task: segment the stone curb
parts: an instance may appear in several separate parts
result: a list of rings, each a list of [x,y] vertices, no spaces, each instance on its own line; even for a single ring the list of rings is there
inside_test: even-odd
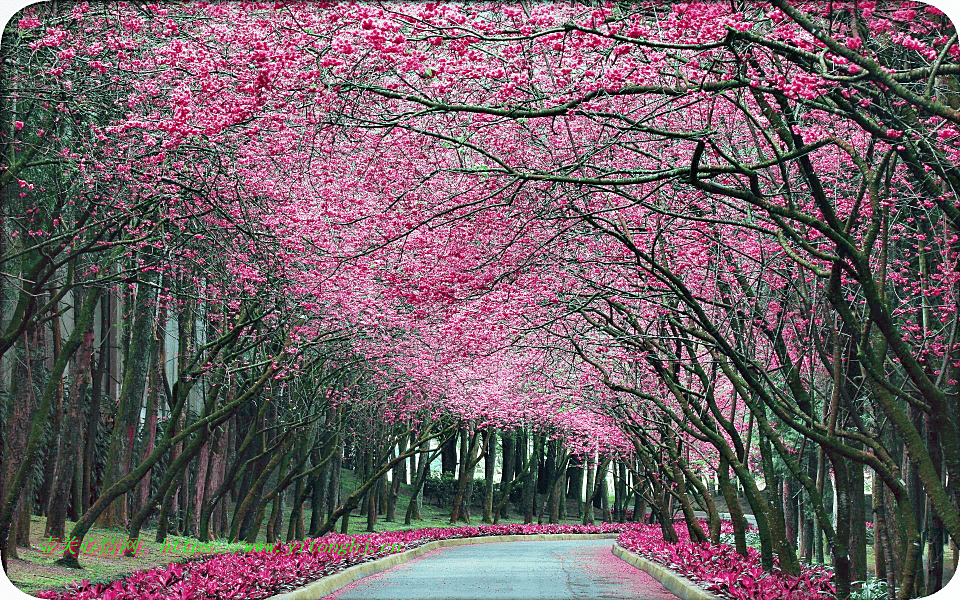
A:
[[[345,570],[323,578],[296,590],[273,596],[266,600],[318,600],[339,590],[357,580],[383,571],[416,558],[437,548],[474,544],[520,541],[554,541],[578,539],[616,539],[619,533],[609,534],[549,534],[489,536],[465,538],[456,538],[432,541],[413,549],[372,561],[353,566]]]
[[[614,555],[628,563],[647,573],[657,580],[669,591],[682,600],[721,600],[718,596],[701,588],[690,580],[665,567],[650,561],[633,553],[614,543],[612,551]]]

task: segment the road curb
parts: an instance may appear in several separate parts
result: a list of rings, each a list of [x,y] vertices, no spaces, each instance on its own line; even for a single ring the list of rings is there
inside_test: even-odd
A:
[[[265,600],[318,600],[343,588],[356,580],[379,573],[395,566],[409,561],[438,548],[474,544],[520,541],[554,541],[580,539],[616,539],[619,533],[609,534],[546,534],[489,536],[465,538],[456,538],[432,541],[413,549],[372,561],[353,566],[343,571],[334,574],[292,591],[270,597]]]
[[[612,551],[614,555],[628,563],[647,573],[657,580],[669,591],[682,600],[722,600],[717,596],[701,588],[690,580],[661,565],[654,563],[625,549],[615,542]]]

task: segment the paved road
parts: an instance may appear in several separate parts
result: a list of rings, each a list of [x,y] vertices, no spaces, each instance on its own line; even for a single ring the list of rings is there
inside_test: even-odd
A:
[[[394,599],[461,599],[482,600],[561,599],[582,600],[593,599],[676,600],[675,596],[666,590],[652,577],[615,557],[611,551],[613,539],[487,543],[437,549],[411,561],[358,581],[330,596],[325,600]]]

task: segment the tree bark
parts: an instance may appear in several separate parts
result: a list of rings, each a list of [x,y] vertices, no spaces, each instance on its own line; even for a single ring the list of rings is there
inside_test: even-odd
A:
[[[591,455],[587,457],[586,470],[587,474],[586,481],[586,500],[583,505],[582,525],[594,524],[594,513],[592,500],[596,474],[594,466],[594,457]]]
[[[10,530],[22,491],[26,487],[27,481],[39,452],[43,439],[43,431],[47,416],[57,387],[70,359],[82,343],[84,337],[92,322],[94,309],[99,297],[99,290],[95,288],[88,293],[75,319],[75,325],[54,364],[34,414],[23,454],[23,458],[13,476],[5,487],[3,502],[0,513],[0,553],[4,558],[4,567],[7,555]]]
[[[523,486],[521,502],[521,512],[523,513],[524,523],[528,524],[532,523],[536,504],[538,480],[540,458],[543,452],[543,435],[535,433],[533,435],[533,447],[531,455],[528,462],[530,467],[523,481]]]
[[[111,348],[109,342],[113,330],[109,320],[110,310],[108,305],[110,296],[109,294],[100,298],[100,318],[98,344],[99,349],[96,367],[91,384],[91,392],[90,409],[86,424],[86,432],[84,438],[81,492],[81,512],[85,513],[88,509],[93,500],[94,489],[93,474],[93,465],[95,458],[95,450],[98,438],[101,421],[101,413],[100,408],[102,393],[102,385],[106,367],[110,360]]]
[[[387,501],[386,521],[392,522],[396,522],[396,506],[401,486],[406,481],[406,461],[400,461],[394,469],[389,490],[389,495]],[[402,437],[400,441],[399,450],[401,454],[405,452],[407,444],[407,437]]]
[[[515,446],[515,435],[513,431],[509,430],[503,432],[502,441],[502,450],[503,458],[501,482],[501,495],[508,486],[512,487],[512,482],[514,477],[516,453]],[[497,522],[498,517],[508,518],[508,506],[509,502],[504,502],[500,501],[497,506],[501,507],[501,512],[494,516],[494,522]]]
[[[141,273],[143,280],[137,287],[137,294],[133,309],[133,320],[129,345],[130,350],[124,361],[124,373],[104,475],[104,488],[108,488],[130,472],[133,448],[143,400],[150,360],[153,356],[155,319],[154,309],[157,293],[155,272]],[[97,522],[101,527],[126,526],[128,508],[125,494],[103,512]]]
[[[718,471],[718,482],[723,496],[727,505],[733,527],[735,546],[737,553],[744,557],[748,556],[746,537],[746,532],[748,528],[748,522],[740,505],[738,495],[729,475],[729,463],[725,457],[721,456]]]
[[[271,457],[266,466],[260,473],[245,496],[235,510],[231,526],[229,537],[230,542],[235,542],[240,540],[241,534],[241,527],[248,511],[253,505],[255,498],[261,495],[260,493],[270,475],[279,465],[289,447],[290,439],[288,438],[282,445],[281,449]]]
[[[64,379],[61,379],[55,393],[53,410],[50,416],[48,424],[49,437],[52,441],[52,447],[48,446],[43,451],[43,474],[39,488],[36,492],[36,502],[40,507],[40,514],[48,516],[48,506],[51,500],[51,489],[53,488],[62,440],[63,416],[66,409],[64,394]],[[50,323],[50,329],[52,334],[41,347],[41,354],[47,370],[51,369],[53,360],[60,352],[62,344],[62,328],[59,303],[55,302],[52,311]],[[28,516],[26,542],[29,547],[29,516],[33,511],[33,505],[26,512]],[[62,503],[66,506],[69,498],[62,498]]]
[[[420,516],[418,504],[418,499],[422,492],[422,488],[429,473],[429,464],[442,452],[443,446],[441,444],[427,455],[422,455],[419,462],[419,470],[416,480],[413,485],[411,496],[406,512],[404,521],[405,525],[411,525],[413,519],[420,520]]]
[[[457,438],[453,437],[445,442],[442,449],[441,458],[441,473],[449,473],[453,476],[456,472],[457,460]]]
[[[497,433],[495,429],[489,429],[485,431],[485,435],[489,437],[483,444],[488,448],[484,460],[484,501],[482,522],[487,523],[493,523],[493,496],[494,484],[493,480],[495,475],[496,461],[496,455]]]
[[[72,500],[70,490],[75,478],[81,436],[80,431],[85,400],[91,381],[91,367],[94,333],[91,320],[90,325],[84,333],[82,341],[73,364],[71,376],[72,384],[68,398],[64,428],[55,468],[55,475],[47,511],[47,520],[43,536],[62,541],[65,536],[65,524],[68,500]],[[79,305],[81,303],[79,294],[75,297]]]
[[[456,523],[459,519],[469,523],[470,514],[469,507],[472,494],[472,475],[478,461],[475,457],[480,444],[481,434],[477,429],[471,434],[464,428],[461,432],[461,456],[460,471],[457,492],[451,512],[450,523]]]

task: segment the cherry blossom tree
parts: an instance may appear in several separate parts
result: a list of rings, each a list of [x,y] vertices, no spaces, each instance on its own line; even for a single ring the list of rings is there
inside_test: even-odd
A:
[[[276,514],[286,486],[326,486],[313,476],[339,470],[340,448],[368,441],[359,489],[331,504],[313,534],[346,528],[351,510],[384,494],[384,475],[459,430],[464,463],[477,462],[496,430],[528,432],[534,450],[512,474],[524,478],[526,519],[531,520],[540,452],[553,456],[544,489],[554,490],[564,462],[587,467],[586,521],[613,465],[620,513],[628,488],[650,508],[666,540],[679,540],[672,509],[682,512],[689,540],[719,542],[721,519],[710,488],[715,480],[731,514],[736,552],[748,557],[738,486],[757,519],[762,568],[796,575],[826,541],[840,598],[866,577],[866,474],[871,475],[877,567],[901,599],[941,588],[945,536],[960,542],[960,435],[956,412],[960,375],[957,164],[959,47],[954,27],[940,10],[915,3],[772,2],[765,4],[684,3],[316,5],[192,4],[29,9],[18,22],[7,56],[27,74],[9,80],[4,97],[5,272],[18,306],[3,329],[0,354],[20,344],[26,357],[75,287],[71,329],[37,409],[40,431],[74,351],[76,370],[91,370],[84,344],[99,295],[120,298],[128,346],[105,488],[79,522],[126,517],[118,499],[139,484],[163,455],[175,466],[159,476],[165,494],[178,490],[178,472],[211,448],[215,428],[243,410],[258,425],[309,429],[292,454],[292,435],[277,432],[268,452],[253,455],[244,440],[200,520],[239,479],[243,493],[228,536],[255,535],[271,500]],[[168,394],[171,415],[137,466],[132,450],[143,397],[162,383],[150,368],[161,352],[149,342],[168,314],[179,314],[177,372]],[[328,389],[331,396],[299,405],[315,369],[351,376]],[[5,489],[0,538],[4,540],[28,469],[22,466]],[[198,380],[208,396],[200,417],[178,418]],[[34,433],[13,438],[36,460]],[[132,539],[152,510],[152,500],[135,515]],[[711,516],[705,526],[694,517],[694,496]]]

